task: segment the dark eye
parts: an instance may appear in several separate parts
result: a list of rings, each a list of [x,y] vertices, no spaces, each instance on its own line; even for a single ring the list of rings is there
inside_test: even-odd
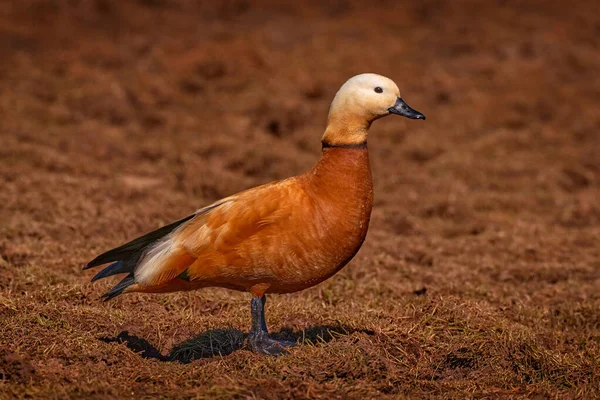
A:
[[[382,93],[383,91],[384,90],[380,87],[375,87],[374,90],[376,93]]]

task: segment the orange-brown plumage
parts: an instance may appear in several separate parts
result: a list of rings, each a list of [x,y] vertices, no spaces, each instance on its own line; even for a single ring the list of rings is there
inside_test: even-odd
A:
[[[243,192],[207,213],[193,219],[174,235],[173,239],[189,256],[185,257],[178,252],[160,268],[166,271],[147,283],[132,285],[128,291],[163,292],[174,290],[188,290],[211,286],[218,286],[245,291],[251,291],[260,297],[265,293],[288,293],[304,289],[319,283],[333,275],[349,261],[359,249],[366,235],[372,204],[372,183],[367,148],[355,149],[333,148],[324,149],[322,158],[313,169],[299,176],[262,186]],[[177,276],[187,269],[186,281]]]
[[[112,261],[117,261],[95,276],[94,280],[120,273],[129,273],[123,280],[106,294],[107,299],[126,292],[167,292],[215,286],[249,292],[257,299],[268,293],[289,293],[305,289],[328,279],[348,263],[360,248],[366,236],[373,202],[372,180],[366,143],[368,130],[375,119],[393,113],[424,119],[423,115],[411,109],[400,99],[397,87],[391,80],[374,74],[363,74],[350,79],[337,93],[330,110],[327,128],[323,137],[323,151],[320,159],[312,169],[301,175],[256,187],[219,201],[198,211],[193,215],[134,240],[97,257],[86,267],[92,267]],[[273,354],[272,341],[265,337],[266,327],[260,304],[253,301],[253,349]]]

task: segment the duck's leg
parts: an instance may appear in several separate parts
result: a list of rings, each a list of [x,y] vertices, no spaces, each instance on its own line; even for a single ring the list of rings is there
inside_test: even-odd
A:
[[[269,337],[264,314],[264,307],[266,300],[266,296],[264,295],[261,297],[252,297],[251,305],[252,325],[248,338],[248,345],[251,351],[264,354],[276,356],[287,353],[286,348],[296,345],[294,342],[273,339]]]

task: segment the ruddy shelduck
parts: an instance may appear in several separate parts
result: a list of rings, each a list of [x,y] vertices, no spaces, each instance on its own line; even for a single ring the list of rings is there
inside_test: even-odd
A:
[[[220,287],[252,293],[251,308],[252,324],[248,338],[248,346],[252,351],[273,355],[281,354],[293,344],[268,337],[264,308],[267,293],[291,293],[314,286],[334,275],[354,257],[365,239],[373,203],[373,188],[367,146],[368,131],[374,120],[393,114],[415,119],[425,119],[424,115],[408,106],[393,81],[377,74],[368,73],[352,77],[337,92],[330,107],[326,129],[322,139],[322,156],[314,167],[301,175],[256,187],[226,198],[200,209],[193,214],[101,254],[86,265],[84,269],[114,262],[93,277],[92,281],[126,272],[126,277],[103,296],[107,301],[123,293],[140,292],[169,292],[210,287]]]

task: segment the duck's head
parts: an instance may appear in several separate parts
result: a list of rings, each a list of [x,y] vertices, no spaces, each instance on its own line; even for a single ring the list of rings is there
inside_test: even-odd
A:
[[[366,142],[368,129],[373,121],[391,114],[398,115],[413,119],[425,119],[424,115],[410,107],[400,96],[400,92],[396,84],[390,79],[383,76],[371,73],[365,73],[353,77],[344,83],[335,96],[331,104],[328,119],[328,126],[323,138],[323,142],[332,145],[352,145]]]

